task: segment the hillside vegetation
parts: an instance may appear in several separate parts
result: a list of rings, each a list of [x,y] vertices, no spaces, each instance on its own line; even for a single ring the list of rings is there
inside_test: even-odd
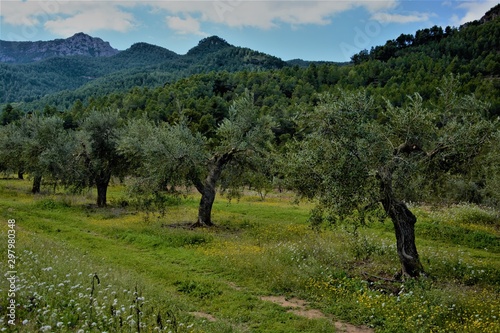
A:
[[[123,92],[136,86],[151,87],[156,87],[193,74],[218,70],[236,71],[243,70],[266,70],[284,67],[285,62],[275,57],[248,49],[232,46],[219,37],[213,36],[202,40],[185,55],[180,55],[161,47],[145,43],[136,43],[126,50],[109,57],[94,57],[82,56],[54,57],[35,62],[16,64],[0,63],[0,72],[1,84],[4,88],[0,96],[0,103],[19,102],[27,103],[34,102],[30,106],[42,105],[46,101],[38,102],[43,96],[63,91],[67,92],[82,88],[73,93],[83,100],[91,96],[103,95],[118,91]]]
[[[210,76],[223,71],[235,74],[229,80],[253,90],[262,89],[262,85],[277,85],[271,81],[289,81],[284,87],[280,84],[273,90],[264,92],[271,98],[278,98],[280,94],[286,94],[288,99],[293,92],[309,99],[312,93],[340,87],[351,89],[366,87],[374,96],[384,96],[395,103],[403,103],[405,96],[418,91],[425,99],[436,97],[436,87],[442,77],[450,74],[459,75],[463,81],[461,93],[476,93],[492,104],[491,113],[496,114],[500,113],[499,90],[499,48],[500,32],[498,15],[487,20],[473,22],[458,28],[449,27],[444,30],[438,27],[420,30],[413,35],[402,35],[384,45],[352,56],[353,62],[349,65],[322,63],[311,63],[307,69],[308,62],[292,61],[287,63],[277,58],[244,48],[234,47],[218,37],[210,37],[202,41],[185,55],[179,55],[159,47],[143,43],[136,44],[129,49],[109,58],[71,58],[63,60],[52,59],[33,64],[19,65],[1,64],[4,95],[0,102],[22,102],[17,106],[25,111],[41,110],[47,105],[54,106],[60,111],[68,110],[78,99],[87,105],[90,99],[104,97],[110,94],[126,94],[132,87],[161,89],[166,84],[171,84],[197,73],[206,73]],[[242,69],[249,73],[268,72],[254,82],[240,82]],[[56,65],[58,61],[65,61],[64,66]],[[230,81],[228,87],[235,86]]]

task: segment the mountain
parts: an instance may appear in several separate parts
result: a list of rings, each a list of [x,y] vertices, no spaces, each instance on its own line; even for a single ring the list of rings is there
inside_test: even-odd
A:
[[[286,62],[279,58],[247,48],[234,46],[217,36],[204,38],[183,56],[161,47],[145,43],[139,43],[110,57],[71,56],[51,58],[36,62],[16,64],[0,63],[0,104],[14,103],[17,108],[26,111],[42,109],[47,105],[56,105],[60,111],[70,109],[78,99],[86,105],[90,99],[95,101],[110,95],[117,96],[135,87],[152,88],[161,87],[193,75],[214,72],[258,72],[279,70],[303,73],[302,81],[310,83],[297,86],[298,91],[308,91],[341,83],[352,88],[366,87],[375,96],[390,96],[395,103],[402,103],[406,95],[418,91],[426,98],[436,94],[435,82],[444,75],[453,74],[461,77],[464,82],[463,93],[471,93],[476,91],[490,101],[495,114],[500,114],[500,21],[498,17],[499,5],[487,12],[483,19],[456,28],[448,27],[444,29],[436,26],[419,30],[414,34],[404,34],[380,46],[353,55],[351,63],[338,64],[323,62],[309,62],[297,59]],[[295,90],[285,84],[283,88],[287,96],[292,96]]]
[[[225,71],[232,72],[244,70],[251,71],[277,69],[287,66],[286,62],[276,57],[246,48],[233,46],[218,36],[211,36],[203,39],[183,56],[162,47],[145,43],[136,43],[126,50],[117,52],[113,55],[105,57],[88,56],[84,51],[77,55],[53,57],[34,62],[28,62],[28,59],[33,59],[34,52],[18,52],[15,59],[10,63],[0,63],[0,85],[6,88],[0,91],[0,104],[22,102],[24,109],[33,109],[47,102],[44,96],[56,94],[63,97],[52,96],[49,100],[66,101],[59,104],[62,109],[77,99],[85,100],[89,96],[99,96],[110,93],[125,91],[136,86],[147,87],[156,87],[190,75],[215,71]],[[73,49],[78,50],[88,49],[88,40],[101,40],[77,33],[72,40]],[[73,44],[80,39],[83,44],[79,46]],[[61,40],[49,42],[53,46]]]
[[[99,38],[92,37],[83,33],[77,33],[71,37],[64,39],[58,39],[50,41],[23,42],[13,41],[6,41],[0,40],[0,62],[9,63],[26,63],[38,61],[53,57],[74,56],[105,57],[110,57],[120,52],[111,47],[109,43]]]
[[[139,66],[146,65],[163,62],[177,58],[179,55],[174,52],[159,46],[154,45],[142,42],[131,45],[130,49],[125,50],[114,56],[111,62],[119,63],[123,66]]]

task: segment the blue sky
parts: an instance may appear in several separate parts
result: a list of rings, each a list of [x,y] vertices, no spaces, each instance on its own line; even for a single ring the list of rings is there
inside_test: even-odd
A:
[[[139,1],[129,0],[87,1],[69,0],[1,0],[0,5],[0,39],[12,41],[35,41],[69,37],[78,32],[83,32],[109,42],[115,48],[123,50],[138,42],[145,42],[164,47],[180,54],[184,54],[204,37],[216,35],[237,46],[246,47],[280,57],[284,60],[299,58],[307,60],[348,61],[354,53],[379,45],[404,33],[413,33],[417,30],[438,25],[443,27],[460,25],[479,18],[499,1],[476,1],[388,0],[342,1],[230,0],[175,1],[165,0]]]

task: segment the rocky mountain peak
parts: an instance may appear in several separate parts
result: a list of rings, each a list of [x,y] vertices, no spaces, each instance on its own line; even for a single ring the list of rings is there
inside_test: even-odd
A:
[[[0,41],[0,62],[19,63],[23,63],[39,61],[47,58],[65,56],[73,56],[108,57],[117,54],[119,51],[111,47],[109,43],[81,32],[65,39],[57,39],[49,41],[24,42],[10,41]]]

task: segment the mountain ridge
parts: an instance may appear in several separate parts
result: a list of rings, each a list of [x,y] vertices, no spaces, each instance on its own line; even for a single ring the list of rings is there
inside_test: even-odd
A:
[[[92,95],[112,92],[129,89],[137,85],[154,87],[194,74],[223,70],[228,71],[277,69],[288,65],[282,59],[260,52],[245,48],[234,46],[217,36],[211,36],[203,39],[185,54],[180,55],[163,47],[143,42],[136,43],[124,51],[112,51],[113,55],[103,56],[99,53],[78,52],[70,56],[52,56],[33,62],[35,52],[21,55],[18,62],[0,63],[0,83],[5,89],[0,92],[0,103],[23,102],[29,103],[38,100],[43,96],[69,90],[75,90],[86,87],[84,91],[91,91]],[[93,37],[83,34],[77,34],[68,40],[55,40],[59,43],[69,44],[79,40],[94,41]],[[28,46],[36,48],[33,44],[19,44],[23,47]]]
[[[22,63],[30,63],[39,61],[54,57],[77,56],[102,57],[109,57],[118,54],[120,51],[112,47],[109,42],[105,41],[97,37],[93,37],[81,32],[79,32],[68,38],[64,39],[57,39],[46,41],[10,41],[0,40],[0,62],[17,64]]]
[[[0,104],[13,103],[25,110],[34,110],[48,104],[57,104],[60,109],[67,109],[78,99],[83,101],[89,98],[126,91],[136,87],[152,88],[164,85],[192,75],[213,72],[261,71],[274,70],[288,67],[292,70],[316,65],[324,65],[349,66],[371,61],[377,66],[366,80],[366,84],[384,85],[396,79],[388,71],[380,72],[381,65],[376,61],[389,62],[398,67],[399,62],[393,62],[402,57],[411,58],[410,62],[414,62],[413,56],[420,59],[423,55],[429,61],[444,61],[443,66],[463,67],[462,72],[476,72],[488,78],[498,78],[499,53],[494,52],[498,47],[498,14],[500,6],[496,6],[486,13],[484,18],[456,28],[438,29],[433,28],[419,30],[414,35],[404,35],[405,39],[411,37],[412,43],[398,44],[401,36],[373,49],[353,56],[350,63],[313,62],[296,59],[285,61],[277,57],[247,48],[232,45],[217,36],[206,37],[185,54],[181,55],[162,47],[142,42],[134,44],[128,49],[107,57],[90,57],[81,55],[68,57],[54,57],[36,62],[16,64],[0,63],[0,85],[5,88],[0,91]],[[354,79],[355,70],[348,75]],[[485,66],[477,66],[478,61]]]

